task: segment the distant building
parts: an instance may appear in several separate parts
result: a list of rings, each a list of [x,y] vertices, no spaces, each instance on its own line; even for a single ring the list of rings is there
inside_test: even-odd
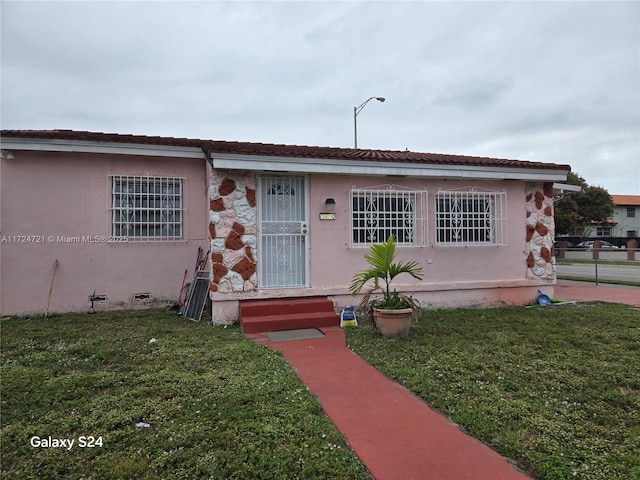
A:
[[[616,236],[631,238],[636,237],[640,234],[640,195],[611,195],[615,205],[613,220],[616,224],[613,228],[613,235]]]
[[[611,195],[614,205],[614,213],[611,219],[607,223],[594,225],[587,228],[585,232],[586,236],[595,237],[613,237],[636,238],[640,235],[640,195]]]

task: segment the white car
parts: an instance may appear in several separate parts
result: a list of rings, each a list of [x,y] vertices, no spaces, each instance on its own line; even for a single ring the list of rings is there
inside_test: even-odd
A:
[[[581,249],[593,250],[594,246],[593,247],[594,241],[586,241],[584,242],[578,243],[574,248]],[[600,241],[600,249],[618,249],[621,248],[617,246],[605,241]]]

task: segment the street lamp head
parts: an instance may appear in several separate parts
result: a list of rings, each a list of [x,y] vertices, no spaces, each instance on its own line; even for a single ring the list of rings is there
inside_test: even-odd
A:
[[[357,107],[354,107],[354,148],[357,148],[357,122],[356,117],[369,101],[375,99],[381,102],[382,102],[386,101],[384,97],[372,97],[374,96],[370,97]]]

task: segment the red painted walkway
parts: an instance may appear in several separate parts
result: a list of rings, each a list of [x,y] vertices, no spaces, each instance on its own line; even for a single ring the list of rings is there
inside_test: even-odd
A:
[[[273,343],[265,339],[265,344],[282,352],[311,393],[318,398],[323,408],[376,480],[525,480],[529,478],[515,470],[505,459],[477,440],[463,433],[454,425],[404,388],[389,380],[346,347],[344,332],[338,326],[322,329],[326,336],[320,339]]]
[[[339,327],[322,329],[327,336],[320,339],[273,343],[260,333],[252,337],[281,352],[313,395],[317,397],[328,415],[376,480],[525,480],[530,478],[515,470],[505,459],[477,440],[463,433],[446,419],[401,386],[389,380],[346,347],[344,333]],[[582,282],[558,281],[553,297],[565,300],[616,302],[640,307],[640,288],[590,284]]]
[[[604,284],[596,285],[594,283],[560,280],[555,287],[554,297],[562,300],[571,301],[598,301],[627,304],[633,306],[640,307],[640,287],[633,287],[629,286]]]

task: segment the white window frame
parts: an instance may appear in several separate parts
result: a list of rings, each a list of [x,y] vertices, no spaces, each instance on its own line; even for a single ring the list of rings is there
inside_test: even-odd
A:
[[[435,245],[444,246],[494,246],[507,244],[507,192],[481,189],[477,187],[451,190],[440,190],[435,195]]]
[[[185,237],[186,224],[185,217],[185,179],[180,177],[166,177],[123,175],[111,175],[110,179],[111,199],[110,211],[111,215],[111,231],[110,236],[115,243],[120,239],[138,242],[170,242],[183,241]]]
[[[397,246],[425,246],[427,239],[427,190],[412,189],[393,185],[383,185],[374,187],[360,188],[352,187],[349,198],[350,212],[350,246],[355,247],[368,247],[372,244],[379,243],[386,241],[389,235],[394,235]]]
[[[608,226],[600,226],[596,227],[596,236],[599,237],[608,237],[612,236],[612,227]]]

